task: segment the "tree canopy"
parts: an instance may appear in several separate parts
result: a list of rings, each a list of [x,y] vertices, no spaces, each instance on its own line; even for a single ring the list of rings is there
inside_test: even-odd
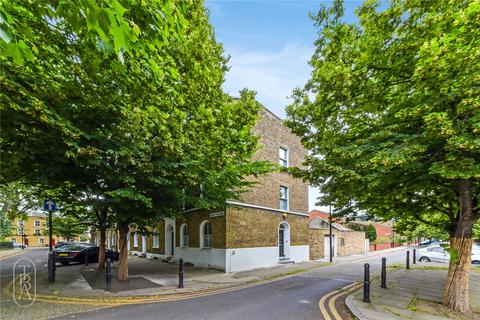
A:
[[[11,1],[1,8],[0,72],[2,151],[2,183],[21,179],[27,183],[48,188],[58,187],[66,191],[62,201],[83,202],[93,210],[109,209],[124,237],[131,223],[145,224],[159,217],[173,215],[181,211],[186,203],[204,207],[217,206],[228,198],[237,198],[247,184],[242,177],[266,172],[269,168],[263,163],[250,161],[258,139],[251,135],[251,129],[256,122],[260,105],[255,101],[253,92],[243,90],[235,101],[220,89],[227,69],[227,59],[220,44],[216,41],[202,1],[157,1],[137,2],[55,1],[23,2]]]
[[[363,212],[386,219],[415,220],[436,226],[448,231],[460,258],[452,260],[444,297],[445,304],[459,311],[468,312],[468,284],[464,277],[468,277],[472,227],[480,217],[480,105],[479,101],[480,47],[480,6],[478,1],[408,1],[398,0],[385,5],[378,1],[367,1],[357,9],[358,24],[343,22],[343,3],[337,0],[330,8],[322,7],[313,18],[319,31],[315,52],[310,61],[313,71],[310,79],[303,88],[296,89],[293,94],[294,103],[287,107],[288,124],[311,152],[307,158],[308,171],[300,172],[324,192],[320,202],[325,205],[332,204],[337,208],[336,214],[345,215]],[[445,219],[431,219],[432,214],[441,214]]]

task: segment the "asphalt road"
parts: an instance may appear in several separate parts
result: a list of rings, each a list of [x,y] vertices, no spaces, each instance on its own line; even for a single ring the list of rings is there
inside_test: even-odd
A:
[[[37,274],[49,271],[48,270],[46,265],[48,260],[48,248],[41,248],[37,249],[33,249],[23,253],[10,257],[0,260],[0,282],[2,286],[13,280],[13,266],[19,259],[26,258],[30,259],[35,265]],[[21,251],[21,249],[18,250]]]
[[[355,281],[363,281],[363,264],[370,263],[372,276],[380,272],[382,256],[376,256],[355,261],[324,267],[304,273],[300,275],[278,281],[225,293],[179,301],[171,302],[120,306],[67,316],[59,319],[134,319],[138,320],[145,319],[223,319],[237,319],[241,320],[270,319],[320,319],[321,317],[318,305],[320,298],[327,293],[347,285]],[[387,264],[404,262],[405,256],[405,250],[383,254],[387,259]]]

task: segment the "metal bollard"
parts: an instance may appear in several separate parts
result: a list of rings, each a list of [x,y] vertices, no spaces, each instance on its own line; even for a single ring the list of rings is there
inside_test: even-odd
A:
[[[184,262],[183,258],[180,258],[179,263],[179,281],[178,288],[184,288]]]
[[[407,250],[406,255],[406,269],[410,269],[410,251]]]
[[[363,301],[369,303],[370,301],[370,267],[368,263],[367,262],[364,266],[364,284],[363,297]]]
[[[383,288],[387,288],[386,283],[386,259],[384,256],[382,259],[381,280],[381,287]]]
[[[111,291],[112,289],[112,276],[111,263],[111,259],[110,255],[107,255],[106,260],[106,286],[108,291]]]
[[[416,264],[416,249],[413,249],[413,264]]]
[[[88,258],[89,254],[87,251],[85,254],[85,258],[84,265],[87,266],[88,266]]]
[[[48,257],[48,281],[51,282],[55,282],[55,259],[54,254],[53,252],[49,252]]]

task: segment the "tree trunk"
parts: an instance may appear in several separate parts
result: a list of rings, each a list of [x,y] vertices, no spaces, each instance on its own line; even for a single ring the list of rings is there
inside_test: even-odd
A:
[[[117,280],[122,281],[128,281],[128,257],[127,238],[129,229],[127,223],[123,223],[119,225],[119,261],[117,275]]]
[[[99,254],[97,270],[100,271],[104,270],[105,266],[106,253],[105,248],[106,250],[106,228],[103,224],[100,228],[99,250]]]
[[[455,230],[451,233],[450,240],[450,245],[453,250],[450,255],[451,257],[447,279],[444,289],[443,300],[444,305],[456,311],[466,314],[471,313],[469,302],[469,277],[471,265],[472,237],[473,226],[478,218],[478,213],[473,213],[473,200],[471,194],[471,186],[469,180],[461,180],[459,186],[459,200],[460,208]]]

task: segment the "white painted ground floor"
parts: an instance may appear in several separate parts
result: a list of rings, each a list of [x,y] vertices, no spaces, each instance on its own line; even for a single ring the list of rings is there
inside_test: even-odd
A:
[[[227,272],[236,272],[250,270],[260,268],[265,268],[277,266],[279,262],[288,260],[295,263],[304,262],[309,260],[309,245],[302,245],[300,246],[292,246],[289,248],[290,256],[279,257],[279,246],[271,247],[243,248],[233,249],[218,249],[214,248],[208,249],[176,247],[173,256],[168,256],[163,254],[145,253],[147,258],[156,259],[166,259],[172,257],[176,260],[183,258],[185,262],[190,262],[197,266],[217,269]],[[134,255],[142,255],[141,251],[130,251]]]

